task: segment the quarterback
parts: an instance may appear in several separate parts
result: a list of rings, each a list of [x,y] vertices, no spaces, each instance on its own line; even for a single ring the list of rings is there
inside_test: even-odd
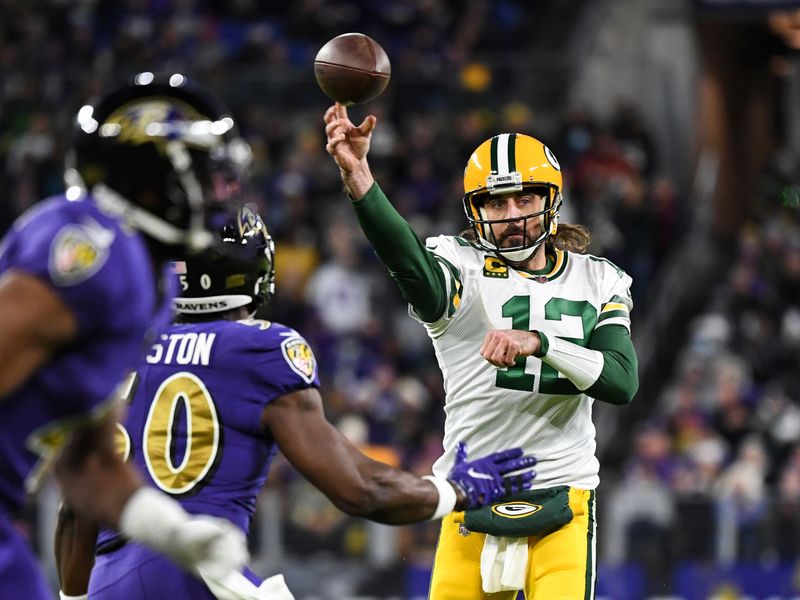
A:
[[[236,219],[221,230],[221,243],[205,253],[174,263],[182,289],[175,301],[178,320],[157,339],[137,370],[133,398],[118,440],[121,453],[141,469],[151,486],[177,499],[186,511],[226,518],[246,534],[274,455],[279,448],[289,461],[344,512],[393,525],[440,517],[456,508],[473,507],[531,486],[533,459],[514,448],[471,461],[461,460],[440,477],[420,478],[364,457],[324,416],[314,353],[299,332],[280,324],[251,317],[273,294],[273,243],[260,216],[244,207]],[[270,598],[281,600],[292,597],[280,579],[263,582],[248,570],[220,579],[203,574],[203,583],[116,531],[103,528],[95,539],[91,526],[62,509],[56,539],[56,552],[63,593],[76,598],[86,593],[93,600],[165,598]]]
[[[478,511],[454,512],[443,518],[432,576],[430,598],[436,600],[513,599],[521,589],[529,600],[593,598],[595,571],[595,489],[599,482],[591,409],[594,399],[620,405],[630,402],[638,387],[636,355],[630,338],[630,277],[607,260],[583,253],[588,245],[588,232],[582,226],[558,224],[562,185],[560,166],[551,151],[535,138],[517,133],[498,134],[480,145],[468,159],[464,174],[464,207],[470,228],[459,236],[430,237],[424,245],[393,207],[372,177],[367,159],[375,117],[370,115],[357,127],[338,103],[325,112],[327,150],[336,161],[362,229],[410,305],[410,314],[427,328],[442,372],[446,394],[444,452],[434,466],[434,473],[445,473],[458,457],[457,441],[465,440],[473,451],[484,453],[513,444],[538,457],[537,477],[531,490]]]

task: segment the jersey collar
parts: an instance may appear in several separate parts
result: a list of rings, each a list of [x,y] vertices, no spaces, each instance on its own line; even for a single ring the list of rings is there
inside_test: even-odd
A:
[[[513,269],[522,277],[535,280],[541,283],[555,279],[563,273],[566,267],[568,260],[568,252],[556,249],[553,249],[552,254],[548,249],[546,266],[541,269],[535,270],[530,270],[519,268]]]

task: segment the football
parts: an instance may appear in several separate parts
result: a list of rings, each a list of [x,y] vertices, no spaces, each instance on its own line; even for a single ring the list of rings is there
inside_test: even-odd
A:
[[[391,70],[389,58],[383,48],[374,40],[368,36],[360,33],[346,33],[331,39],[320,49],[315,58],[314,65],[315,76],[318,84],[325,94],[335,101],[347,106],[363,103],[373,99],[383,92],[390,80]]]

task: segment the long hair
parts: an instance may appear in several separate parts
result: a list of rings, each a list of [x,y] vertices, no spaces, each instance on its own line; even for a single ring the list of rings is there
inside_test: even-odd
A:
[[[559,250],[564,250],[580,254],[585,253],[590,243],[591,237],[590,233],[587,227],[579,224],[559,223],[556,235],[548,239],[553,247]]]
[[[587,227],[579,224],[559,223],[557,231],[555,235],[548,238],[546,243],[559,250],[572,252],[582,254],[586,252],[590,243],[591,237],[590,233]],[[469,227],[461,232],[459,236],[470,241],[477,241],[477,234],[473,228]]]

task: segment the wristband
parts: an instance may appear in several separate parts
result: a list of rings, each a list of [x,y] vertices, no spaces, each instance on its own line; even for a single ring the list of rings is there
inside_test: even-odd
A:
[[[141,542],[160,552],[173,546],[172,536],[176,528],[189,519],[188,513],[182,508],[178,502],[151,487],[143,486],[133,493],[123,508],[119,524],[121,533],[130,538]]]
[[[88,600],[88,593],[77,596],[69,595],[65,594],[64,592],[59,590],[59,596],[60,600]]]
[[[438,504],[433,514],[428,520],[436,520],[440,519],[454,510],[457,500],[456,492],[449,480],[433,476],[424,476],[423,479],[430,481],[437,488],[438,494]]]

